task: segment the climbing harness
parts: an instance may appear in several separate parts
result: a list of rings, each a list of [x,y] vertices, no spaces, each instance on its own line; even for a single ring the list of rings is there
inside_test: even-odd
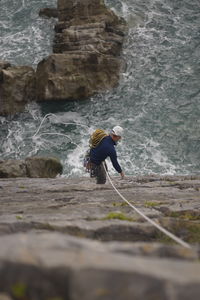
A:
[[[90,150],[89,148],[86,152],[85,156],[84,157],[83,165],[87,173],[88,172],[89,173],[91,169],[90,153]]]

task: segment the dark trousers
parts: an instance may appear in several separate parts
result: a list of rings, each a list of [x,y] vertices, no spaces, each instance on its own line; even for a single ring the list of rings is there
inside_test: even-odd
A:
[[[105,169],[106,165],[105,162],[103,162],[99,165],[97,165],[93,163],[91,163],[90,176],[91,177],[96,177],[96,183],[99,184],[105,184],[106,182],[106,173]]]

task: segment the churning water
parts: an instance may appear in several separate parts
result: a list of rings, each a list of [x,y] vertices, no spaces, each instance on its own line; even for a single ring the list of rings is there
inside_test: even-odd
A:
[[[123,58],[126,63],[126,68],[116,89],[93,97],[87,101],[37,104],[28,105],[25,112],[12,118],[0,117],[0,158],[4,159],[13,158],[24,158],[31,155],[51,155],[60,158],[65,167],[64,172],[65,176],[82,176],[84,172],[82,161],[84,153],[87,150],[89,135],[95,128],[103,128],[109,131],[114,125],[118,124],[125,128],[125,135],[122,142],[117,147],[119,160],[126,174],[134,175],[155,173],[164,174],[200,174],[200,4],[199,0],[106,0],[107,5],[117,13],[125,18],[128,24],[129,30],[123,49]],[[0,59],[9,61],[14,64],[30,65],[35,67],[40,60],[52,52],[53,27],[56,21],[38,18],[38,9],[57,5],[55,0],[0,0]]]

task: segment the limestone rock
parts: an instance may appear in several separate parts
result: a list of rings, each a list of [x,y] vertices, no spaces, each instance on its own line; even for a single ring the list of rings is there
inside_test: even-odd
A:
[[[126,30],[126,26],[125,21],[117,16],[105,6],[104,1],[100,0],[86,0],[70,1],[58,0],[58,22],[55,28],[55,36],[53,46],[53,50],[54,54],[43,60],[39,63],[36,74],[37,78],[38,101],[49,100],[78,100],[87,98],[99,92],[113,88],[118,84],[119,80],[120,72],[124,64],[120,57],[123,42]]]
[[[0,161],[0,178],[14,178],[21,177],[42,178],[53,178],[62,173],[62,169],[63,169],[62,165],[58,159],[51,157],[30,157],[23,160],[18,160],[12,159],[8,160]]]
[[[25,162],[26,164],[27,172],[27,176],[33,178],[53,178],[62,173],[62,169],[63,169],[62,165],[59,161],[58,159],[50,157],[29,157],[31,158],[26,158]]]
[[[177,261],[169,259],[148,258],[137,256],[128,256],[121,253],[116,254],[106,250],[106,245],[85,240],[76,239],[63,234],[54,233],[48,234],[30,234],[20,234],[0,237],[0,276],[1,280],[0,285],[0,290],[7,293],[17,299],[43,300],[48,299],[99,300],[97,299],[138,300],[145,299],[149,300],[160,299],[170,300],[174,299],[178,300],[199,299],[200,289],[200,266],[197,262]],[[16,297],[15,293],[20,290],[20,298]]]
[[[119,20],[120,18],[114,14],[114,12],[109,9],[105,6],[104,0],[67,0],[69,1],[63,0],[58,0],[58,13],[59,21],[69,21],[73,23],[74,25],[81,24],[86,24],[89,19],[93,22],[99,20],[109,20],[111,24],[112,23],[119,24]],[[124,23],[121,18],[121,20],[120,21]]]
[[[0,225],[0,296],[5,295],[13,299],[45,300],[50,299],[88,300],[111,299],[122,300],[143,299],[152,300],[156,299],[175,300],[199,300],[200,290],[200,267],[199,263],[200,253],[200,237],[199,198],[200,176],[172,176],[168,177],[155,175],[150,177],[138,177],[127,176],[125,181],[112,177],[115,186],[122,194],[126,198],[144,214],[186,242],[191,247],[183,247],[162,234],[151,224],[143,219],[121,199],[109,183],[101,186],[95,184],[92,179],[86,177],[78,178],[13,178],[0,180],[0,198],[1,202]],[[124,219],[110,218],[106,217],[112,212],[117,210],[123,214]],[[171,217],[162,210],[164,206],[174,213]]]
[[[120,61],[114,57],[102,56],[97,53],[93,53],[89,52],[84,54],[80,52],[80,53],[53,54],[39,63],[37,70],[37,89],[38,95],[37,97],[39,101],[46,100],[75,100],[87,98],[101,90],[104,90],[115,86],[119,78]]]
[[[80,25],[70,26],[65,29],[63,28],[61,33],[57,33],[54,40],[54,53],[63,53],[71,51],[74,52],[78,51],[79,52],[96,52],[100,54],[115,56],[119,56],[120,54],[123,41],[124,38],[123,33],[119,34],[110,29],[107,25],[105,21],[101,21],[103,22],[89,23]]]
[[[1,62],[2,69],[0,69],[0,115],[8,115],[13,114],[17,112],[23,111],[24,108],[27,103],[35,99],[35,73],[34,69],[28,66],[9,66],[9,63],[3,64]]]
[[[26,166],[24,161],[22,160],[17,160],[12,159],[8,160],[0,162],[0,178],[10,178],[15,177],[13,178],[20,177],[27,177],[26,170]]]

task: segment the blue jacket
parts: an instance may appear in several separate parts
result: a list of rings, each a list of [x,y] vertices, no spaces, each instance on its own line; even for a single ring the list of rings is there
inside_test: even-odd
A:
[[[90,151],[90,156],[91,162],[97,165],[100,165],[102,161],[103,161],[109,156],[114,167],[119,174],[120,172],[121,174],[122,170],[117,160],[117,156],[115,148],[116,143],[112,140],[111,136],[106,136],[100,143],[96,148],[92,148]]]

